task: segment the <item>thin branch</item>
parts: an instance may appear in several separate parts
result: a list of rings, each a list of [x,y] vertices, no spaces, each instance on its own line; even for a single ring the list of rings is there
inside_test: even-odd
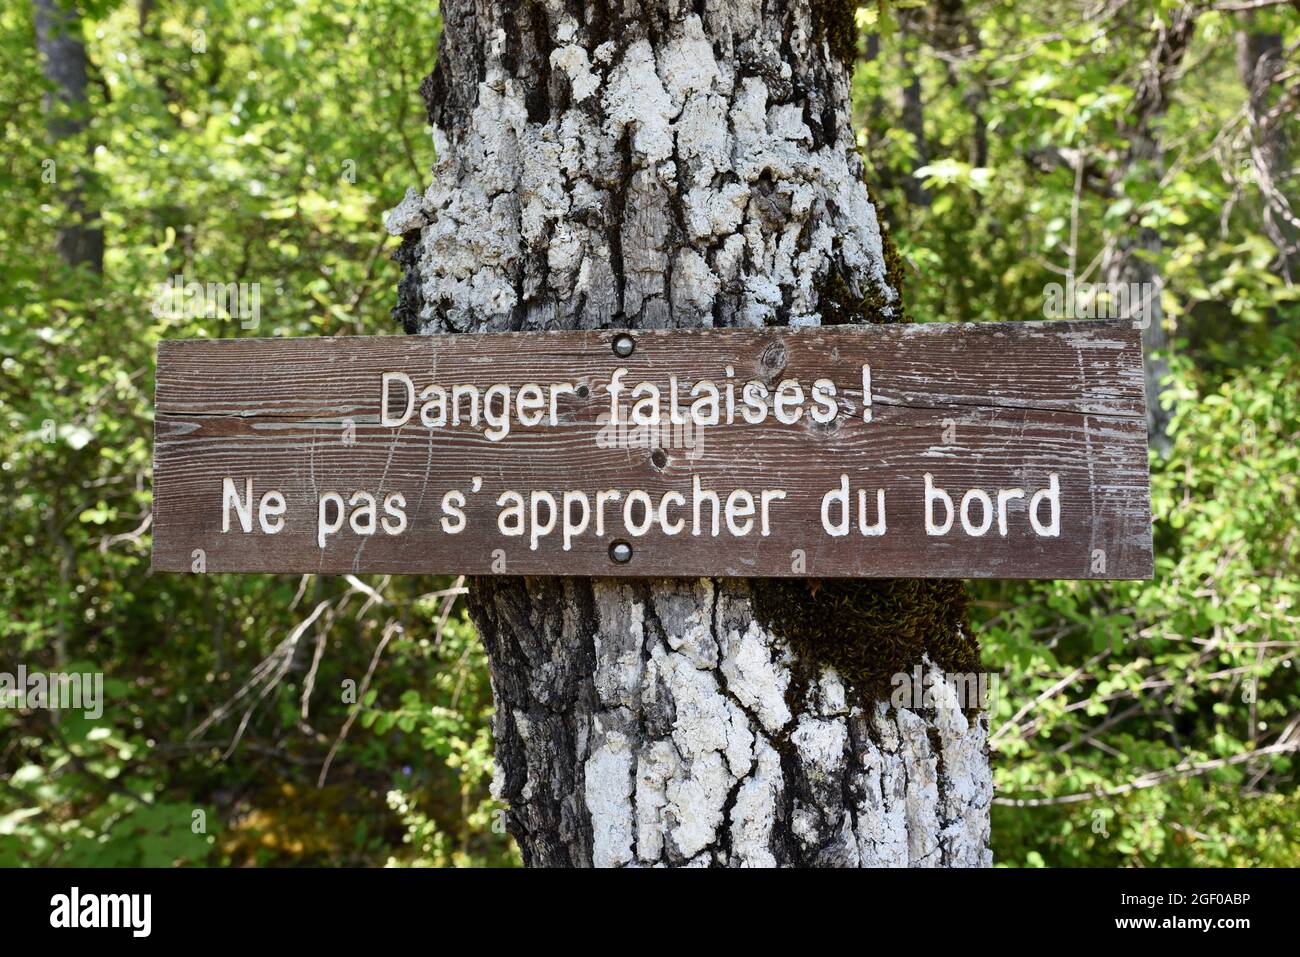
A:
[[[333,760],[337,752],[350,730],[356,718],[362,711],[364,698],[385,647],[394,635],[401,633],[402,629],[398,623],[390,619],[372,657],[370,664],[357,693],[357,700],[323,762],[318,780],[318,787],[323,787]]]
[[[1153,787],[1171,780],[1192,778],[1221,768],[1245,763],[1268,755],[1300,751],[1300,742],[1277,744],[1225,758],[1199,762],[1185,761],[1167,771],[1149,773],[1124,784],[1115,787],[1048,798],[995,798],[993,803],[1005,806],[1022,807],[1043,807],[1077,803],[1094,799],[1115,797],[1133,791]]]
[[[278,684],[291,662],[298,641],[309,626],[331,605],[332,601],[328,599],[319,603],[310,615],[296,626],[294,630],[254,669],[248,681],[229,699],[215,710],[189,734],[189,739],[197,738],[211,725],[223,719],[232,711],[234,706],[267,677],[272,676],[258,696],[257,702]],[[242,734],[252,710],[256,705],[256,700],[246,713],[227,757],[232,751]]]

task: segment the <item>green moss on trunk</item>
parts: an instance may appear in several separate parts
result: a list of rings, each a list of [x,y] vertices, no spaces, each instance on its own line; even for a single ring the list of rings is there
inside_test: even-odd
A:
[[[858,32],[856,22],[856,10],[859,4],[853,0],[811,0],[811,12],[815,35],[825,39],[833,56],[851,71],[858,54]]]
[[[924,656],[948,673],[970,673],[980,670],[979,643],[971,633],[964,584],[957,580],[909,579],[828,580],[815,583],[799,580],[765,579],[752,582],[754,610],[761,623],[788,641],[805,670],[833,667],[848,688],[867,702],[890,697],[893,675],[909,672]]]
[[[799,580],[767,579],[752,582],[755,613],[765,626],[788,641],[800,661],[800,687],[790,689],[796,697],[818,668],[833,667],[850,690],[865,702],[889,698],[894,675],[908,672],[925,657],[948,673],[971,673],[980,669],[980,649],[969,622],[966,591],[962,581],[930,579],[829,580],[813,583]],[[833,265],[817,284],[819,310],[825,325],[912,322],[903,308],[904,262],[881,219],[882,245],[887,288],[874,288],[858,297]],[[846,5],[849,29],[855,29],[852,20],[853,5]],[[814,4],[814,9],[829,7],[835,4]]]

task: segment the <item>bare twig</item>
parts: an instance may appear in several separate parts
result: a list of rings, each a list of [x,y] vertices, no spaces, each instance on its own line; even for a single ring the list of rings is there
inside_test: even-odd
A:
[[[323,762],[318,780],[318,787],[324,786],[330,767],[335,756],[350,730],[356,718],[362,711],[364,698],[383,651],[391,638],[402,631],[401,626],[395,621],[390,619],[376,648],[358,691],[356,701]]]
[[[233,709],[235,705],[266,679],[264,687],[245,714],[235,738],[226,754],[232,753],[242,734],[253,709],[282,679],[292,661],[297,644],[303,633],[333,602],[327,599],[319,603],[310,615],[296,626],[292,632],[254,669],[248,681],[229,699],[215,710],[189,734],[189,739],[197,738],[211,725],[225,718]]]
[[[1077,803],[1094,799],[1114,797],[1137,790],[1153,787],[1171,780],[1195,777],[1221,768],[1245,763],[1271,754],[1290,753],[1300,750],[1300,742],[1285,742],[1224,758],[1198,762],[1185,761],[1166,771],[1149,773],[1115,787],[1048,798],[994,798],[994,804],[1017,807],[1043,807]]]

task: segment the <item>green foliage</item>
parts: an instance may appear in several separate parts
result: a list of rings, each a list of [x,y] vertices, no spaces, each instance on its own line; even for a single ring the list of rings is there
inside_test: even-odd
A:
[[[436,5],[230,0],[222,3],[103,4],[83,9],[83,32],[92,68],[84,135],[51,142],[41,107],[47,88],[36,56],[30,3],[0,9],[5,147],[0,165],[0,355],[0,482],[0,672],[67,670],[77,664],[106,676],[103,715],[0,708],[0,864],[378,864],[409,859],[467,864],[509,860],[508,840],[490,826],[486,672],[463,618],[423,594],[447,588],[451,581],[365,579],[382,604],[346,581],[264,576],[153,576],[148,572],[153,349],[161,337],[397,333],[388,316],[398,278],[381,214],[426,177],[433,156],[417,91],[441,29]],[[103,215],[107,252],[103,277],[72,273],[57,258],[53,238],[66,216],[64,189],[76,181]],[[157,309],[157,287],[179,275],[187,282],[259,284],[259,320],[228,310],[211,318]],[[236,702],[227,715],[194,734],[321,602],[326,610],[301,637],[281,680]],[[316,786],[324,760],[358,705],[347,701],[344,682],[359,686],[390,624],[404,629],[384,649],[364,707],[334,756],[324,787]],[[410,846],[419,821],[435,821],[446,849]],[[253,703],[237,747],[229,748]]]
[[[1155,581],[1118,583],[1052,582],[980,589],[997,612],[980,630],[987,662],[1002,667],[1003,696],[992,722],[1000,799],[995,815],[995,839],[1006,863],[1214,865],[1297,864],[1294,794],[1297,768],[1292,740],[1300,699],[1297,670],[1300,551],[1295,522],[1300,509],[1300,358],[1294,326],[1273,342],[1273,364],[1199,391],[1187,362],[1179,364],[1175,444],[1167,461],[1153,463],[1152,487],[1158,545]],[[1015,807],[1009,801],[1046,801],[1042,807]]]
[[[420,767],[403,766],[399,780],[386,798],[405,824],[404,848],[388,857],[388,864],[408,866],[461,866],[514,864],[513,853],[505,846],[504,809],[485,796],[492,771],[492,744],[487,720],[492,702],[485,651],[464,613],[444,627],[440,641],[426,643],[426,651],[439,663],[428,690],[407,689],[392,709],[371,705],[362,715],[362,724],[381,736],[397,731],[395,738],[414,737],[429,757]],[[421,801],[421,794],[431,794],[436,800]]]
[[[92,75],[82,134],[51,140],[29,3],[1,7],[0,249],[0,667],[103,673],[104,714],[0,707],[0,864],[313,864],[482,865],[515,861],[490,795],[490,691],[483,654],[447,580],[150,575],[148,570],[153,349],[161,337],[389,333],[398,272],[379,221],[434,160],[416,87],[430,65],[440,23],[436,4],[171,0],[81,5]],[[840,4],[818,3],[819,28],[843,58],[855,57],[854,108],[874,196],[896,243],[889,274],[917,321],[1041,319],[1045,284],[1088,272],[1109,244],[1149,227],[1165,240],[1152,255],[1175,338],[1168,398],[1175,408],[1172,452],[1151,462],[1158,563],[1153,583],[1011,582],[972,586],[970,611],[987,666],[1001,676],[994,712],[995,854],[1006,865],[1300,864],[1295,829],[1300,473],[1300,305],[1280,273],[1242,118],[1245,94],[1233,60],[1236,29],[1278,30],[1285,50],[1300,41],[1300,16],[1283,6],[1244,16],[1205,11],[1153,127],[1162,157],[1128,163],[1135,87],[1176,4],[1145,0],[1091,18],[1070,5],[1014,2]],[[175,276],[204,283],[258,283],[260,316],[156,314],[157,287]],[[103,277],[67,270],[54,250],[71,183],[101,212],[108,245]],[[926,643],[925,628],[886,635],[878,618],[890,592],[850,594],[837,587],[821,596],[842,616],[866,608],[876,642]],[[905,130],[898,91],[919,82],[924,141]],[[849,300],[828,276],[829,322],[880,304]],[[264,660],[276,676],[237,696]],[[1286,133],[1300,143],[1292,100]],[[1297,210],[1294,177],[1279,183]]]
[[[1000,677],[991,721],[996,792],[993,827],[995,859],[1006,865],[1297,865],[1295,825],[1300,573],[1300,452],[1300,312],[1297,289],[1279,276],[1277,247],[1266,234],[1243,121],[1245,90],[1235,69],[1235,29],[1280,30],[1284,50],[1300,41],[1300,17],[1290,10],[1248,19],[1202,13],[1180,74],[1169,78],[1166,109],[1153,121],[1163,161],[1125,163],[1135,109],[1133,92],[1177,3],[1139,3],[1093,18],[1057,5],[991,2],[928,8],[924,14],[899,10],[900,30],[880,30],[878,53],[859,63],[853,82],[860,137],[878,181],[876,197],[907,267],[907,310],[919,321],[1043,319],[1044,287],[1070,275],[1094,281],[1106,246],[1151,227],[1164,241],[1152,261],[1165,282],[1161,301],[1173,332],[1172,370],[1165,401],[1174,404],[1173,449],[1151,463],[1157,562],[1154,582],[994,582],[971,584],[971,613],[987,667]],[[920,83],[925,143],[901,130],[897,95],[914,78]],[[1294,143],[1297,129],[1293,110],[1285,131]],[[1295,177],[1285,186],[1295,206]],[[919,200],[909,178],[925,188]]]

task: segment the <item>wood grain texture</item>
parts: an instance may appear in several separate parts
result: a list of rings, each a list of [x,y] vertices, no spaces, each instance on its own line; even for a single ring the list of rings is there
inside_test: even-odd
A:
[[[439,336],[165,341],[159,344],[154,475],[154,568],[191,572],[199,549],[206,571],[569,574],[573,575],[1038,578],[1146,578],[1153,572],[1140,334],[1123,321],[1056,322],[636,332],[633,356],[615,357],[612,331]],[[834,381],[840,410],[834,421],[752,425],[740,418],[659,444],[608,448],[609,376],[622,366],[626,393],[644,379],[667,391],[670,373],[688,385],[705,378],[724,387],[731,366],[738,398],[745,381],[799,381],[806,395],[815,379]],[[572,383],[578,393],[558,396],[556,426],[513,426],[497,443],[484,437],[485,424],[429,429],[416,416],[397,429],[379,424],[381,374],[408,373],[419,390],[430,384],[508,385]],[[498,496],[505,490],[563,492],[644,489],[656,503],[670,490],[685,496],[686,531],[669,537],[657,523],[641,538],[623,530],[621,504],[608,506],[604,537],[590,528],[564,551],[559,524],[532,549],[527,538],[505,537],[497,530]],[[693,475],[723,499],[733,490],[783,489],[787,498],[772,503],[770,535],[693,535],[689,526]],[[1008,503],[1007,534],[968,535],[957,520],[943,537],[925,532],[923,482],[926,473],[959,504],[966,490],[1025,489],[1026,498]],[[357,535],[347,528],[317,544],[317,502],[321,493],[403,495],[408,526],[401,535]],[[887,530],[881,537],[831,536],[821,527],[821,499],[843,476],[867,493],[869,522],[876,520],[875,489],[885,489]],[[288,501],[285,528],[277,534],[222,529],[222,480],[254,479],[254,500],[274,488]],[[1060,535],[1044,538],[1029,527],[1026,501],[1056,473],[1060,486]],[[443,494],[453,488],[465,492],[467,529],[452,536],[439,527]],[[862,421],[861,364],[871,365],[871,422]],[[614,538],[632,544],[632,561],[616,566],[608,552]]]

